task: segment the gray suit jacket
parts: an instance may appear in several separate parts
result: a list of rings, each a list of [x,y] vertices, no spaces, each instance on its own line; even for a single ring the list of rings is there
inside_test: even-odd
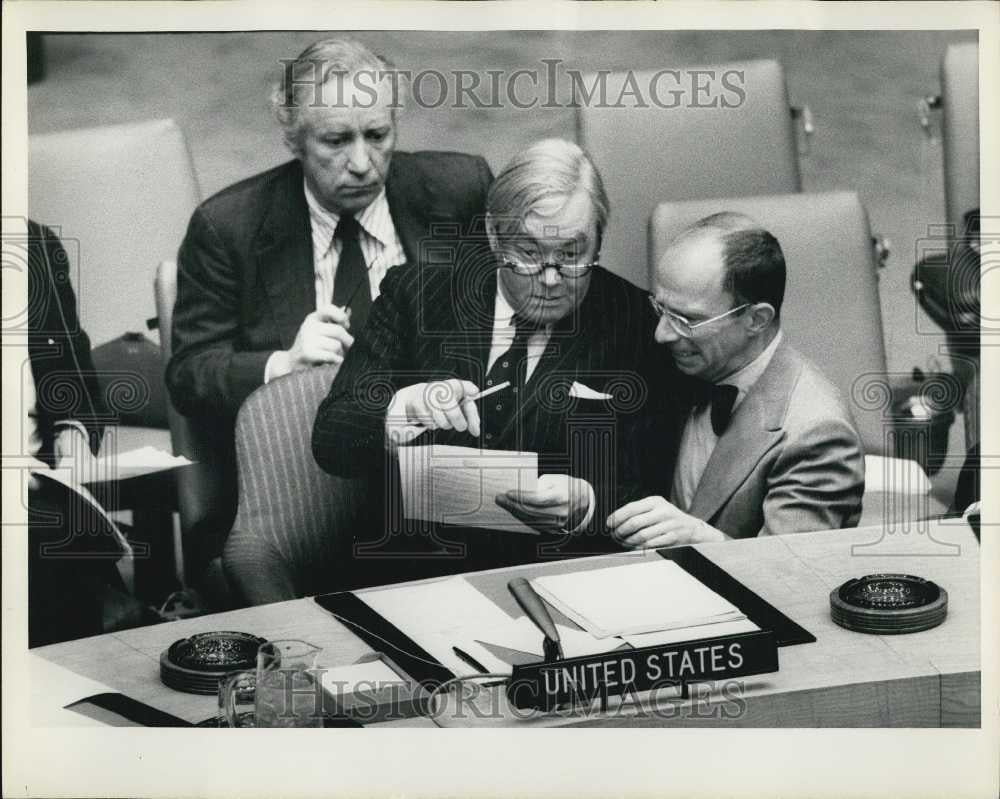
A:
[[[861,441],[839,391],[806,359],[784,341],[778,348],[770,364],[735,411],[730,424],[711,455],[688,512],[735,538],[854,527],[859,519],[864,488],[864,461]]]

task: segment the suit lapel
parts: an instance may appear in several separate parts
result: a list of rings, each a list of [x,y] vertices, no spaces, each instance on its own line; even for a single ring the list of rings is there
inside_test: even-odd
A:
[[[752,471],[760,460],[782,437],[784,420],[791,389],[801,370],[801,364],[796,354],[786,343],[782,343],[776,351],[770,364],[733,414],[730,424],[713,451],[695,493],[689,513],[704,520],[712,519]]]
[[[299,161],[294,161],[279,179],[268,214],[263,218],[254,246],[258,273],[265,286],[277,324],[282,347],[291,347],[304,316],[315,309],[315,280],[310,221],[302,183],[302,170]]]

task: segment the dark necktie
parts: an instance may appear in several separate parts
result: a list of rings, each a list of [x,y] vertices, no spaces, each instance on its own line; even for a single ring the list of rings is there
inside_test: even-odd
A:
[[[518,325],[515,330],[515,337],[509,349],[498,358],[488,372],[483,387],[483,391],[506,381],[510,381],[510,386],[483,400],[484,405],[481,409],[483,435],[486,442],[495,446],[500,438],[516,419],[519,406],[519,397],[526,381],[527,369],[527,341],[537,328],[525,325]]]
[[[360,226],[353,215],[345,214],[340,216],[334,235],[335,239],[340,241],[341,245],[334,283],[333,303],[339,306],[351,308],[351,330],[354,335],[365,326],[371,304],[371,293],[367,268],[360,245],[359,236]]]
[[[738,390],[736,386],[727,384],[715,384],[703,383],[698,386],[695,403],[695,408],[704,408],[707,404],[711,406],[710,416],[713,430],[716,436],[721,436],[728,427],[735,403],[738,396]]]

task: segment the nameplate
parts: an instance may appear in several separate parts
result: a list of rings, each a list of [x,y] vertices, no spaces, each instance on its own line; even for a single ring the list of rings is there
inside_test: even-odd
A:
[[[528,664],[514,667],[507,691],[509,701],[515,708],[549,710],[568,703],[585,704],[601,697],[626,694],[633,695],[669,686],[684,685],[689,682],[710,681],[778,671],[777,645],[772,631],[755,632],[619,651],[557,661]]]

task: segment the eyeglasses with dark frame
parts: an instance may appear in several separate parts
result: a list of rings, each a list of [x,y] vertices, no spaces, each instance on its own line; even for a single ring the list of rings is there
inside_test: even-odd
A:
[[[650,304],[659,317],[666,317],[669,324],[676,334],[684,338],[693,338],[698,330],[705,326],[737,313],[749,307],[752,303],[746,302],[721,314],[699,322],[693,323],[682,316],[671,311],[660,304],[653,296],[649,295]]]
[[[562,277],[570,279],[578,279],[583,277],[595,268],[600,267],[600,262],[596,260],[585,264],[567,263],[561,263],[553,261],[548,261],[539,263],[521,261],[504,256],[499,256],[500,265],[522,276],[536,276],[542,273],[546,268],[554,268]]]

